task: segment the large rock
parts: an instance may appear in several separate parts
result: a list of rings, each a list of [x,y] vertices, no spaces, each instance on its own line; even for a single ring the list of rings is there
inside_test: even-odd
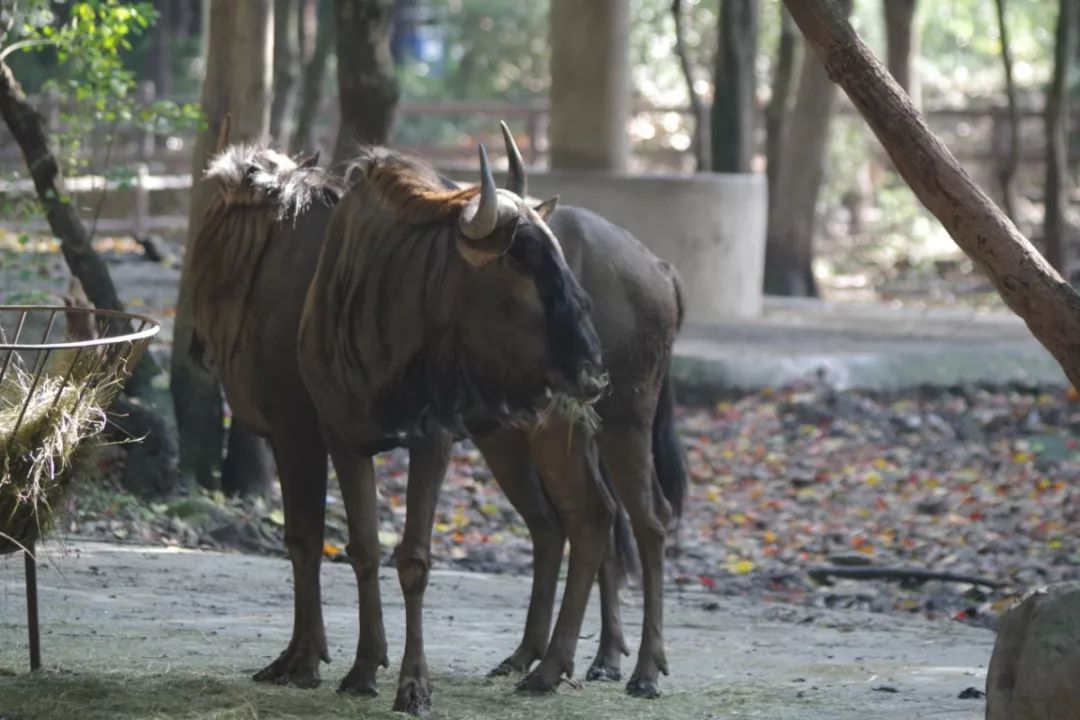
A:
[[[1032,594],[1002,618],[987,677],[987,720],[1080,720],[1080,583],[1067,583]]]

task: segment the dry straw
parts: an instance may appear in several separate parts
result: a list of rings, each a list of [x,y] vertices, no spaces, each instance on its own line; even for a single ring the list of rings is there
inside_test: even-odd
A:
[[[96,435],[105,427],[106,417],[102,404],[107,387],[94,383],[79,372],[50,373],[51,367],[45,369],[35,385],[33,375],[13,362],[0,387],[0,553],[10,552],[36,541],[51,525],[53,510],[61,501],[73,466],[87,452],[85,440]]]

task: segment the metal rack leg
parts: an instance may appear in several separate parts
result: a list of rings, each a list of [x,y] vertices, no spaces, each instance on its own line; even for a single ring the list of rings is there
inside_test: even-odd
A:
[[[38,615],[38,600],[35,550],[34,545],[30,544],[24,553],[27,612],[27,620],[31,671],[40,670],[41,664],[39,622]]]

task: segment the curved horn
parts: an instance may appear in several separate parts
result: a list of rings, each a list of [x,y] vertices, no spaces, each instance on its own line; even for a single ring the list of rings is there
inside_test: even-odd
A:
[[[500,125],[502,132],[508,160],[508,166],[507,189],[524,199],[527,192],[527,180],[524,163],[520,152],[506,123],[501,121]]]
[[[479,151],[481,178],[481,191],[478,203],[474,206],[471,202],[462,212],[459,222],[459,227],[463,235],[472,240],[480,240],[488,236],[496,227],[498,215],[498,199],[494,181],[488,162],[484,145],[480,142]]]

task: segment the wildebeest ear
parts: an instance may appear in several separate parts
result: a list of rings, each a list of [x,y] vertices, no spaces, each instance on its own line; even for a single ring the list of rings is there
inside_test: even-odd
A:
[[[557,195],[533,207],[533,210],[546,222],[557,207],[559,196]]]

